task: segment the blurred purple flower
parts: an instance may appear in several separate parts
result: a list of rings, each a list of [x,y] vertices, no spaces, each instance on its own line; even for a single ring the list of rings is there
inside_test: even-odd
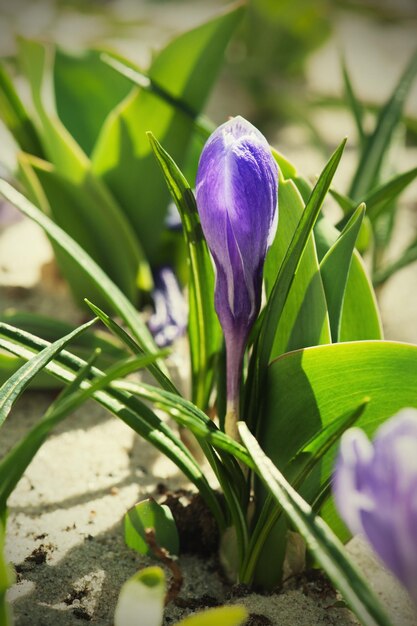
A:
[[[21,213],[12,205],[5,201],[0,199],[0,230],[8,227],[15,223],[20,221],[23,217]]]
[[[184,334],[187,324],[188,312],[187,305],[180,288],[173,270],[169,267],[163,267],[155,272],[154,279],[155,288],[152,294],[155,310],[148,323],[149,328],[154,337],[156,344],[161,348],[172,344],[175,339]]]
[[[378,429],[372,445],[363,431],[357,428],[349,429],[342,438],[334,476],[334,495],[337,508],[342,518],[353,534],[363,534],[388,568],[392,570],[408,590],[417,606],[417,409],[403,409]]]
[[[278,170],[265,137],[249,122],[239,116],[218,127],[208,140],[201,154],[196,181],[196,199],[203,231],[216,266],[215,306],[225,337],[227,356],[227,381],[228,413],[238,413],[239,382],[243,355],[249,332],[259,312],[261,300],[263,266],[267,250],[275,235],[277,224],[277,188]]]

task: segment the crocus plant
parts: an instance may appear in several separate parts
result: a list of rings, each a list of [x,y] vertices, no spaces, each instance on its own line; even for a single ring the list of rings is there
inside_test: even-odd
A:
[[[93,284],[123,325],[92,302],[87,303],[97,317],[52,343],[11,323],[0,322],[0,347],[16,357],[15,372],[0,389],[0,424],[5,420],[21,391],[40,373],[51,374],[66,386],[38,424],[0,462],[0,513],[4,520],[7,500],[19,478],[53,426],[91,396],[173,461],[198,491],[218,525],[222,558],[231,579],[269,589],[282,581],[289,530],[300,532],[314,558],[325,570],[364,626],[391,626],[389,617],[345,552],[342,544],[351,536],[334,510],[330,488],[335,449],[342,434],[354,424],[369,432],[403,406],[417,407],[416,387],[417,347],[384,340],[372,285],[355,245],[364,218],[365,206],[360,203],[340,232],[321,211],[346,142],[336,148],[313,188],[285,157],[269,146],[265,138],[247,121],[237,116],[220,127],[208,138],[199,161],[195,195],[183,172],[150,132],[150,144],[181,217],[188,262],[188,328],[192,382],[191,399],[184,397],[176,387],[150,332],[131,302],[81,246],[8,183],[0,180],[0,194],[43,228],[52,241]],[[151,510],[156,544],[173,553],[179,548],[175,520],[165,505],[150,501],[138,504],[127,516],[127,542],[146,555],[150,553],[145,531]],[[194,435],[208,463],[201,465],[170,423],[160,417],[156,407]],[[388,497],[376,486],[370,469],[371,491],[351,506],[363,526],[371,498]],[[99,362],[97,349],[89,358],[68,348],[69,342],[79,342],[81,334],[91,348],[100,347],[112,364]],[[117,357],[108,344],[99,342],[91,327],[99,318],[117,340]],[[338,488],[338,502],[352,498],[352,467]],[[124,377],[142,366],[148,369],[154,380],[153,385]],[[396,505],[411,493],[412,482],[393,495]],[[226,350],[226,395],[224,381],[223,346]],[[406,544],[414,539],[413,533],[400,536]],[[208,464],[218,485],[208,480]],[[376,528],[374,535],[383,536],[384,528]],[[402,454],[408,454],[409,445],[401,446]],[[392,533],[400,532],[399,526],[391,526]]]
[[[225,427],[226,432],[236,438],[237,431],[236,426],[239,413],[239,388],[243,357],[248,336],[260,310],[263,270],[266,253],[276,234],[278,214],[277,209],[278,168],[266,139],[253,125],[239,116],[220,126],[210,137],[201,153],[196,182],[196,200],[204,235],[216,266],[215,306],[223,331],[226,345],[227,379],[227,409]]]
[[[334,477],[333,490],[338,511],[352,533],[364,535],[387,567],[391,569],[408,590],[417,607],[417,411],[413,409],[404,409],[395,415],[378,429],[372,443],[360,428],[349,429],[342,437]]]

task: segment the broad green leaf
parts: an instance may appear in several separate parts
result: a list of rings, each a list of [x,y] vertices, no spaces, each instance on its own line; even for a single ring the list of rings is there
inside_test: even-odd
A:
[[[195,129],[199,132],[193,138],[197,138],[197,143],[205,142],[215,127],[209,119],[202,115],[197,115],[191,106],[184,100],[175,96],[153,80],[147,73],[140,69],[133,63],[114,52],[103,52],[100,56],[101,61],[129,80],[133,84],[157,96],[190,118],[193,122]]]
[[[248,618],[248,613],[244,606],[235,605],[237,606],[226,606],[210,609],[190,615],[176,623],[175,626],[239,626],[244,624]]]
[[[249,373],[250,378],[249,395],[246,407],[246,414],[253,420],[256,413],[259,409],[260,394],[266,375],[266,370],[270,357],[276,330],[286,302],[296,272],[298,268],[304,251],[337,167],[340,161],[346,141],[344,140],[334,153],[321,174],[311,194],[280,267],[273,287],[265,309],[263,320],[252,357]]]
[[[137,504],[127,512],[124,518],[124,525],[125,541],[128,546],[143,555],[155,556],[146,539],[146,530],[151,528],[154,532],[154,536],[157,546],[166,550],[173,556],[178,556],[179,552],[179,538],[177,528],[171,511],[168,506],[158,504],[154,499],[146,499]]]
[[[283,470],[292,457],[312,437],[341,414],[351,412],[367,397],[369,401],[357,424],[370,435],[384,421],[403,407],[417,407],[417,346],[385,341],[361,341],[308,348],[285,355],[270,364],[265,405],[266,417],[259,440],[266,453]],[[329,503],[323,515],[336,533],[345,540],[349,535]],[[332,471],[335,450],[325,456],[321,466],[321,483],[326,482]],[[313,496],[319,485],[313,481],[309,487],[308,500]]]
[[[280,173],[284,179],[294,179],[297,175],[297,170],[294,164],[293,164],[282,154],[279,151],[272,147],[271,150],[274,157],[279,167]]]
[[[187,246],[190,270],[189,289],[189,334],[192,370],[192,398],[194,403],[204,410],[207,406],[211,390],[216,362],[216,358],[221,348],[222,336],[219,322],[214,307],[214,270],[206,243],[202,231],[194,196],[190,186],[175,163],[150,132],[149,137],[151,145],[163,173],[165,180],[181,216],[184,234]]]
[[[41,137],[47,157],[55,166],[59,172],[74,181],[78,181],[82,179],[88,166],[88,158],[60,121],[56,113],[54,97],[51,92],[52,78],[53,51],[52,47],[33,40],[19,38],[19,57],[22,68],[30,84],[34,106],[41,125]]]
[[[164,571],[161,568],[156,566],[143,569],[132,577],[122,586],[116,607],[114,618],[114,622],[115,626],[138,626],[141,624],[148,626],[162,626],[163,620],[164,603],[166,588]]]
[[[151,273],[141,251],[140,245],[132,232],[121,211],[109,194],[105,193],[105,189],[87,172],[82,180],[75,182],[60,174],[53,165],[29,155],[21,154],[18,159],[24,180],[32,198],[53,221],[80,245],[119,287],[132,302],[136,303],[138,294],[138,277]],[[85,297],[100,298],[91,280],[85,280],[85,275],[63,251],[54,246],[58,261],[62,266],[62,272],[69,282],[73,292],[79,302]],[[152,279],[148,277],[147,288]]]
[[[20,149],[40,157],[43,156],[43,149],[37,132],[22,102],[13,85],[13,83],[3,63],[0,63],[0,117],[14,138]]]
[[[224,528],[224,517],[223,512],[215,495],[200,467],[185,446],[165,422],[159,419],[154,412],[129,392],[112,388],[105,391],[98,391],[94,393],[94,398],[123,421],[142,437],[153,445],[175,463],[188,479],[194,483],[211,510],[220,528]],[[30,359],[33,355],[33,351],[38,351],[48,347],[48,343],[19,329],[3,326],[0,331],[0,347],[26,360]],[[46,370],[66,383],[71,382],[81,368],[85,367],[86,362],[64,350],[56,357],[56,361],[51,362],[46,365]],[[104,373],[94,367],[91,374],[103,379]],[[102,380],[97,382],[102,385]]]
[[[12,621],[11,611],[6,600],[6,594],[7,590],[15,581],[15,577],[11,567],[5,560],[4,550],[6,530],[6,511],[0,511],[0,624],[3,626],[12,626],[13,622]]]
[[[320,274],[313,236],[309,237],[276,329],[271,355],[271,359],[285,352],[307,346],[330,342],[330,330],[326,304],[326,299]],[[304,211],[304,204],[300,195],[292,180],[285,180],[280,173],[278,203],[279,216],[277,233],[273,243],[268,253],[264,269],[267,298],[270,295],[278,273],[299,221]]]
[[[55,342],[38,354],[25,364],[6,381],[0,389],[0,426],[3,424],[16,400],[27,386],[33,377],[44,368],[46,364],[50,361],[74,338],[85,330],[98,320],[93,319]],[[0,332],[5,325],[0,322]]]
[[[365,213],[365,206],[361,204],[351,218],[336,241],[323,258],[320,264],[320,271],[326,296],[327,305],[330,321],[332,341],[336,342],[340,341],[341,323],[341,319],[346,289],[351,263],[353,253]],[[358,315],[366,313],[358,310]]]
[[[249,430],[245,423],[239,422],[239,432],[257,468],[257,472],[265,486],[277,502],[284,510],[289,519],[303,537],[314,556],[364,626],[393,626],[381,605],[378,598],[368,585],[367,581],[352,562],[338,539],[326,523],[320,517],[315,516],[310,506],[291,486],[279,470],[265,454]]]
[[[152,352],[156,352],[156,346],[150,334],[135,308],[114,283],[108,277],[103,271],[79,245],[35,206],[5,181],[0,179],[0,194],[41,227],[51,239],[71,257],[95,284],[97,288],[109,304],[121,317],[131,330],[135,338],[143,349]]]
[[[90,154],[94,146],[102,126],[107,116],[128,94],[132,88],[131,82],[113,70],[101,60],[101,52],[97,50],[88,50],[78,54],[70,54],[58,48],[55,54],[53,73],[57,114],[64,125],[87,155]]]
[[[344,297],[339,341],[355,341],[371,339],[381,339],[383,335],[382,326],[374,290],[361,256],[354,250]],[[319,259],[322,260],[327,252],[341,234],[330,222],[327,218],[320,216],[315,228],[315,238]]]
[[[349,190],[348,196],[355,200],[360,201],[372,189],[378,184],[381,167],[388,150],[394,130],[400,121],[404,103],[417,72],[417,50],[412,57],[388,101],[379,113],[375,129],[367,139]]]
[[[157,262],[161,235],[168,202],[167,188],[160,184],[160,176],[145,131],[152,131],[175,161],[182,166],[194,127],[193,120],[178,108],[147,89],[136,88],[107,118],[92,155],[94,172],[104,179],[127,215],[151,263]],[[243,7],[238,7],[176,38],[157,55],[148,72],[150,80],[176,98],[182,100],[197,116],[204,105],[221,65],[225,48],[243,12]]]

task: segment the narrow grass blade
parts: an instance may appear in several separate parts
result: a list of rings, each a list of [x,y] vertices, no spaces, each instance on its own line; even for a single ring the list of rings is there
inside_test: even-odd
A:
[[[346,64],[345,60],[342,58],[342,72],[344,85],[344,89],[347,102],[354,118],[359,140],[362,146],[366,139],[366,137],[363,125],[363,120],[364,112],[363,107],[356,95],[353,86]]]
[[[369,587],[367,582],[349,558],[341,543],[321,518],[315,516],[311,508],[291,486],[268,457],[263,452],[256,440],[250,432],[245,423],[240,422],[238,426],[240,435],[249,452],[256,467],[257,472],[265,486],[303,537],[309,548],[332,581],[342,594],[350,607],[364,626],[393,626],[373,591]]]
[[[135,354],[144,354],[143,350],[139,344],[118,324],[113,320],[101,309],[87,299],[84,299],[86,303],[97,317],[101,320],[106,327],[115,335]],[[150,359],[148,367],[149,371],[161,385],[166,390],[179,394],[178,390],[172,382],[155,363],[155,359]],[[165,355],[169,354],[169,350],[162,353]]]
[[[410,61],[399,81],[395,87],[389,100],[380,111],[374,132],[368,138],[362,154],[348,194],[352,199],[360,201],[377,183],[383,161],[389,147],[393,133],[400,120],[404,103],[417,72],[417,50]]]
[[[14,403],[33,378],[35,376],[74,338],[92,326],[97,320],[93,319],[47,347],[41,352],[36,355],[26,363],[4,383],[0,390],[0,427],[7,417]],[[0,330],[5,327],[4,323],[0,323]]]
[[[216,359],[221,347],[222,336],[217,316],[214,307],[214,272],[207,246],[202,231],[194,196],[189,184],[176,164],[152,134],[148,133],[149,140],[171,194],[180,212],[190,263],[189,306],[189,331],[192,367],[193,402],[204,409],[207,405],[212,385]]]
[[[225,527],[224,515],[221,507],[203,472],[186,447],[173,432],[169,426],[157,417],[155,413],[131,393],[113,388],[109,388],[105,390],[94,391],[93,398],[116,415],[142,437],[153,445],[176,464],[189,480],[194,483],[209,507],[221,529]],[[33,351],[38,351],[48,346],[48,343],[23,331],[9,327],[1,329],[0,347],[26,360],[33,356]],[[46,370],[67,383],[73,380],[80,368],[86,366],[84,361],[65,350],[57,355],[56,360],[46,364]],[[106,374],[94,367],[91,373],[97,377],[102,378]]]
[[[32,427],[28,433],[6,454],[0,462],[0,511],[6,507],[7,500],[33,458],[47,437],[50,431],[65,417],[85,400],[77,392],[83,382],[89,375],[98,355],[96,350],[89,360],[78,372],[76,376],[60,395],[50,406],[40,421]],[[65,403],[67,410],[62,410]],[[76,398],[80,398],[78,404]]]
[[[368,217],[373,220],[381,214],[388,205],[390,205],[407,186],[417,178],[417,168],[414,168],[391,179],[387,182],[374,189],[366,195],[363,200],[366,204]]]

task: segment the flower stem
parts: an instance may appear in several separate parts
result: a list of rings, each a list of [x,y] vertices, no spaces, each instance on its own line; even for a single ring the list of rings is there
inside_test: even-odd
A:
[[[225,432],[235,440],[239,439],[237,428],[237,423],[239,419],[240,389],[241,372],[244,352],[245,340],[235,336],[229,342],[226,338],[226,360],[227,394],[227,410],[225,420]]]

